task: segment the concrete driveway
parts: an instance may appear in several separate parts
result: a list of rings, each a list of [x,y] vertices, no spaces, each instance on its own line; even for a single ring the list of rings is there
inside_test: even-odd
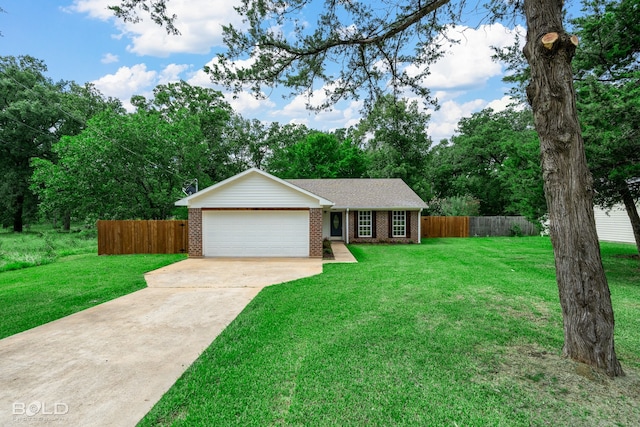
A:
[[[285,282],[322,273],[322,261],[317,259],[299,258],[231,258],[224,259],[216,258],[191,258],[186,260],[167,266],[146,274],[145,278],[149,287],[162,288],[180,287],[215,288],[226,288],[263,287],[273,284]]]
[[[173,384],[186,369],[231,321],[236,317],[264,286],[322,273],[322,261],[306,259],[189,259],[146,274],[147,288],[30,330],[0,340],[0,425],[38,424],[73,426],[134,426]]]

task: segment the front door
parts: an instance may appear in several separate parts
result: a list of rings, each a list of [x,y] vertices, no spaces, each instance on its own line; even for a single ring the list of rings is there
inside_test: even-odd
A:
[[[343,233],[342,232],[342,219],[343,217],[342,212],[331,212],[330,219],[330,237],[342,237]]]

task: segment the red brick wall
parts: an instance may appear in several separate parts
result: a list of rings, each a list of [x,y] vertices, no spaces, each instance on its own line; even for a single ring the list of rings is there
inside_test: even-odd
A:
[[[389,228],[389,211],[376,211],[372,212],[376,215],[375,224],[376,222],[376,234],[374,238],[364,237],[355,237],[355,232],[358,225],[356,211],[349,211],[349,243],[420,243],[420,237],[418,231],[419,211],[408,211],[410,224],[410,237],[390,237]]]
[[[389,235],[389,211],[376,211],[376,240],[378,241],[389,240],[390,236]]]
[[[323,253],[322,223],[323,217],[323,213],[322,209],[311,208],[309,212],[309,257],[322,257]]]
[[[198,208],[190,208],[188,211],[188,228],[189,250],[189,257],[203,257],[202,231],[203,224],[202,221],[202,209]]]

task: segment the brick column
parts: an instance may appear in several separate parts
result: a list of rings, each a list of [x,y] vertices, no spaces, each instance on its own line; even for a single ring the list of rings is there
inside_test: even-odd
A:
[[[390,232],[389,215],[389,211],[378,211],[371,213],[376,215],[376,238],[371,240],[374,242],[383,242],[392,239],[392,236]]]
[[[202,208],[190,208],[188,211],[188,228],[189,250],[189,257],[203,257],[202,231]]]
[[[313,208],[309,210],[309,257],[322,257],[323,255],[322,221],[323,213],[323,209]]]
[[[349,242],[353,242],[355,238],[355,230],[357,230],[358,225],[357,220],[357,216],[356,216],[354,211],[349,211],[347,213],[349,220],[348,218],[349,229],[347,230],[348,236],[348,240]]]

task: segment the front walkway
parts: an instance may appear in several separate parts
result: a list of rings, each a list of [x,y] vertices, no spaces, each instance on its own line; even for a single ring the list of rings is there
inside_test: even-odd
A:
[[[323,263],[356,263],[358,262],[348,249],[343,241],[332,241],[331,246],[335,259],[333,260],[323,260]]]
[[[0,340],[0,426],[28,424],[33,425],[95,426],[134,426],[224,329],[266,285],[322,273],[321,260],[274,260],[190,259],[168,266],[147,275],[149,287],[41,326]]]

